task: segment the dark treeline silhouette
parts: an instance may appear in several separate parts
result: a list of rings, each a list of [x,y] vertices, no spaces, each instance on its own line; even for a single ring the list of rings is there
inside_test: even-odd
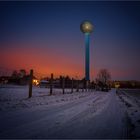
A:
[[[53,88],[73,88],[77,89],[78,92],[80,88],[81,89],[86,89],[86,82],[85,78],[80,79],[69,77],[68,75],[66,76],[61,75],[55,79],[54,76],[52,81],[51,76],[50,77],[46,77],[39,79],[38,78],[39,84],[36,86],[50,88],[48,87],[53,86]],[[20,69],[19,71],[15,70],[12,72],[11,76],[1,76],[0,79],[0,84],[9,84],[24,85],[28,85],[30,80],[30,76],[26,71],[25,69]],[[94,81],[90,81],[89,86],[88,84],[88,89],[94,89],[104,91],[108,91],[110,87],[109,84],[110,77],[111,77],[109,73],[106,69],[103,69],[99,71],[97,79]],[[33,80],[37,79],[34,75],[33,77]]]
[[[119,86],[119,88],[140,88],[140,82],[138,81],[111,81],[111,76],[110,72],[106,69],[101,69],[98,73],[96,78],[95,81],[90,81],[89,87],[87,88],[92,89],[93,89],[101,91],[107,91],[111,89],[111,88],[115,88],[115,85],[118,84]],[[80,79],[69,77],[68,75],[66,76],[61,75],[58,77],[53,78],[53,87],[56,88],[62,88],[65,84],[65,88],[72,88],[72,87],[77,89],[77,91],[80,89],[86,89],[86,82],[85,78]],[[30,77],[29,73],[27,73],[25,69],[20,69],[19,71],[15,70],[12,72],[11,76],[1,76],[0,79],[0,84],[9,84],[24,85],[28,85],[29,83]],[[41,79],[38,79],[39,83],[38,87],[44,87],[49,88],[50,86],[51,76],[49,77],[45,77]],[[34,75],[33,78],[33,79],[37,79]]]
[[[27,73],[25,69],[20,69],[19,71],[15,70],[13,71],[11,76],[1,76],[0,79],[0,83],[5,84],[12,84],[21,85],[25,85],[29,84],[30,75],[28,74]]]

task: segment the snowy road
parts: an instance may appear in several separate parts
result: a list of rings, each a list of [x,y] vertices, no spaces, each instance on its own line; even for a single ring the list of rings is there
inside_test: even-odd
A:
[[[121,106],[119,102],[118,98],[115,93],[115,90],[108,92],[87,92],[88,96],[78,99],[80,100],[75,100],[71,102],[66,102],[61,104],[57,104],[49,106],[44,105],[31,108],[22,109],[14,111],[6,111],[0,112],[0,138],[80,138],[127,138],[125,116],[125,112]],[[83,94],[82,92],[78,94]]]

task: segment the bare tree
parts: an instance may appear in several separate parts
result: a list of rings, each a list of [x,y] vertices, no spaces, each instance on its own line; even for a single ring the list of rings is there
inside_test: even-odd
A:
[[[18,72],[15,70],[14,70],[11,76],[12,79],[14,79],[18,78]]]
[[[24,78],[22,77],[26,76],[26,70],[24,69],[20,69],[19,76],[20,78]]]
[[[109,71],[106,69],[101,69],[98,74],[97,77],[98,80],[104,84],[108,84],[106,83],[111,79],[111,75]]]

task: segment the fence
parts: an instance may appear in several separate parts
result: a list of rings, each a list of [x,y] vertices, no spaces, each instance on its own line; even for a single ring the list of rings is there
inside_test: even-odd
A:
[[[69,93],[77,92],[82,91],[82,92],[87,91],[91,91],[95,88],[94,87],[90,82],[87,88],[86,83],[86,81],[84,80],[80,80],[72,78],[71,79],[67,77],[62,76],[58,79],[59,78],[55,79],[54,80],[54,75],[55,74],[51,73],[50,78],[46,82],[44,86],[45,87],[49,89],[49,95],[52,95],[54,93],[54,89],[57,88],[61,89],[62,93],[62,94]],[[33,97],[32,96],[33,79],[34,75],[33,77],[34,73],[33,70],[30,70],[30,74],[29,89],[29,98]],[[70,89],[69,92],[66,92],[66,89]],[[42,87],[40,83],[38,86],[41,87]],[[75,88],[75,92],[74,90]]]
[[[86,82],[83,78],[83,80],[79,80],[76,76],[76,78],[71,78],[67,76],[61,76],[58,78],[54,78],[54,74],[52,73],[47,80],[47,82],[43,85],[46,89],[47,87],[47,94],[49,89],[49,95],[50,95],[54,94],[56,89],[60,89],[58,90],[61,91],[62,94],[77,92],[81,92],[90,91],[94,89],[94,84],[93,86],[90,82],[88,86],[87,87]],[[8,74],[7,72],[13,71],[13,70],[1,68],[1,75],[2,75],[0,79],[0,85],[3,86],[7,84],[22,85],[29,85],[28,94],[28,98],[31,98],[32,96],[33,88],[35,87],[34,82],[38,84],[38,87],[42,88],[41,87],[41,82],[40,82],[36,79],[41,79],[47,75],[45,75],[37,72],[32,69],[31,69],[29,73],[29,71],[27,72],[24,70],[23,69],[21,74],[20,72],[22,71],[17,72],[12,74],[13,73]],[[10,75],[12,76],[7,76]]]

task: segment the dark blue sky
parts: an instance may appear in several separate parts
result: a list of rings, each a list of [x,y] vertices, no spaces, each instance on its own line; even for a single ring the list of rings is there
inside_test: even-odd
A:
[[[31,67],[37,69],[36,65],[40,66],[40,74],[45,72],[45,67],[47,67],[49,72],[53,72],[59,74],[67,74],[74,76],[78,74],[81,78],[84,74],[84,36],[80,30],[80,23],[84,20],[90,20],[94,25],[94,31],[91,35],[91,40],[90,44],[91,50],[90,52],[91,56],[91,75],[92,79],[96,77],[98,70],[102,68],[107,68],[112,74],[112,79],[140,80],[140,67],[139,63],[140,57],[139,53],[140,51],[140,2],[123,1],[115,2],[116,1],[110,2],[102,1],[96,2],[87,1],[78,2],[80,1],[74,2],[75,1],[67,2],[48,2],[0,2],[0,47],[0,51],[3,55],[2,59],[6,61],[0,61],[0,65],[4,67],[8,67],[12,69],[17,68],[14,64],[14,62],[9,63],[8,56],[6,56],[6,52],[10,52],[10,51],[18,48],[23,49],[40,50],[38,57],[39,62],[34,62],[32,57],[29,58],[33,61],[26,65],[27,66],[15,63],[21,67],[25,67],[28,66],[27,69]],[[43,58],[51,60],[53,64],[52,66],[49,62],[41,62],[45,59]],[[13,51],[7,55],[11,55],[10,59],[15,55]],[[44,50],[46,48],[46,57],[41,55],[45,55]],[[66,60],[64,62],[60,61],[64,59]],[[22,57],[20,61],[24,61]]]

